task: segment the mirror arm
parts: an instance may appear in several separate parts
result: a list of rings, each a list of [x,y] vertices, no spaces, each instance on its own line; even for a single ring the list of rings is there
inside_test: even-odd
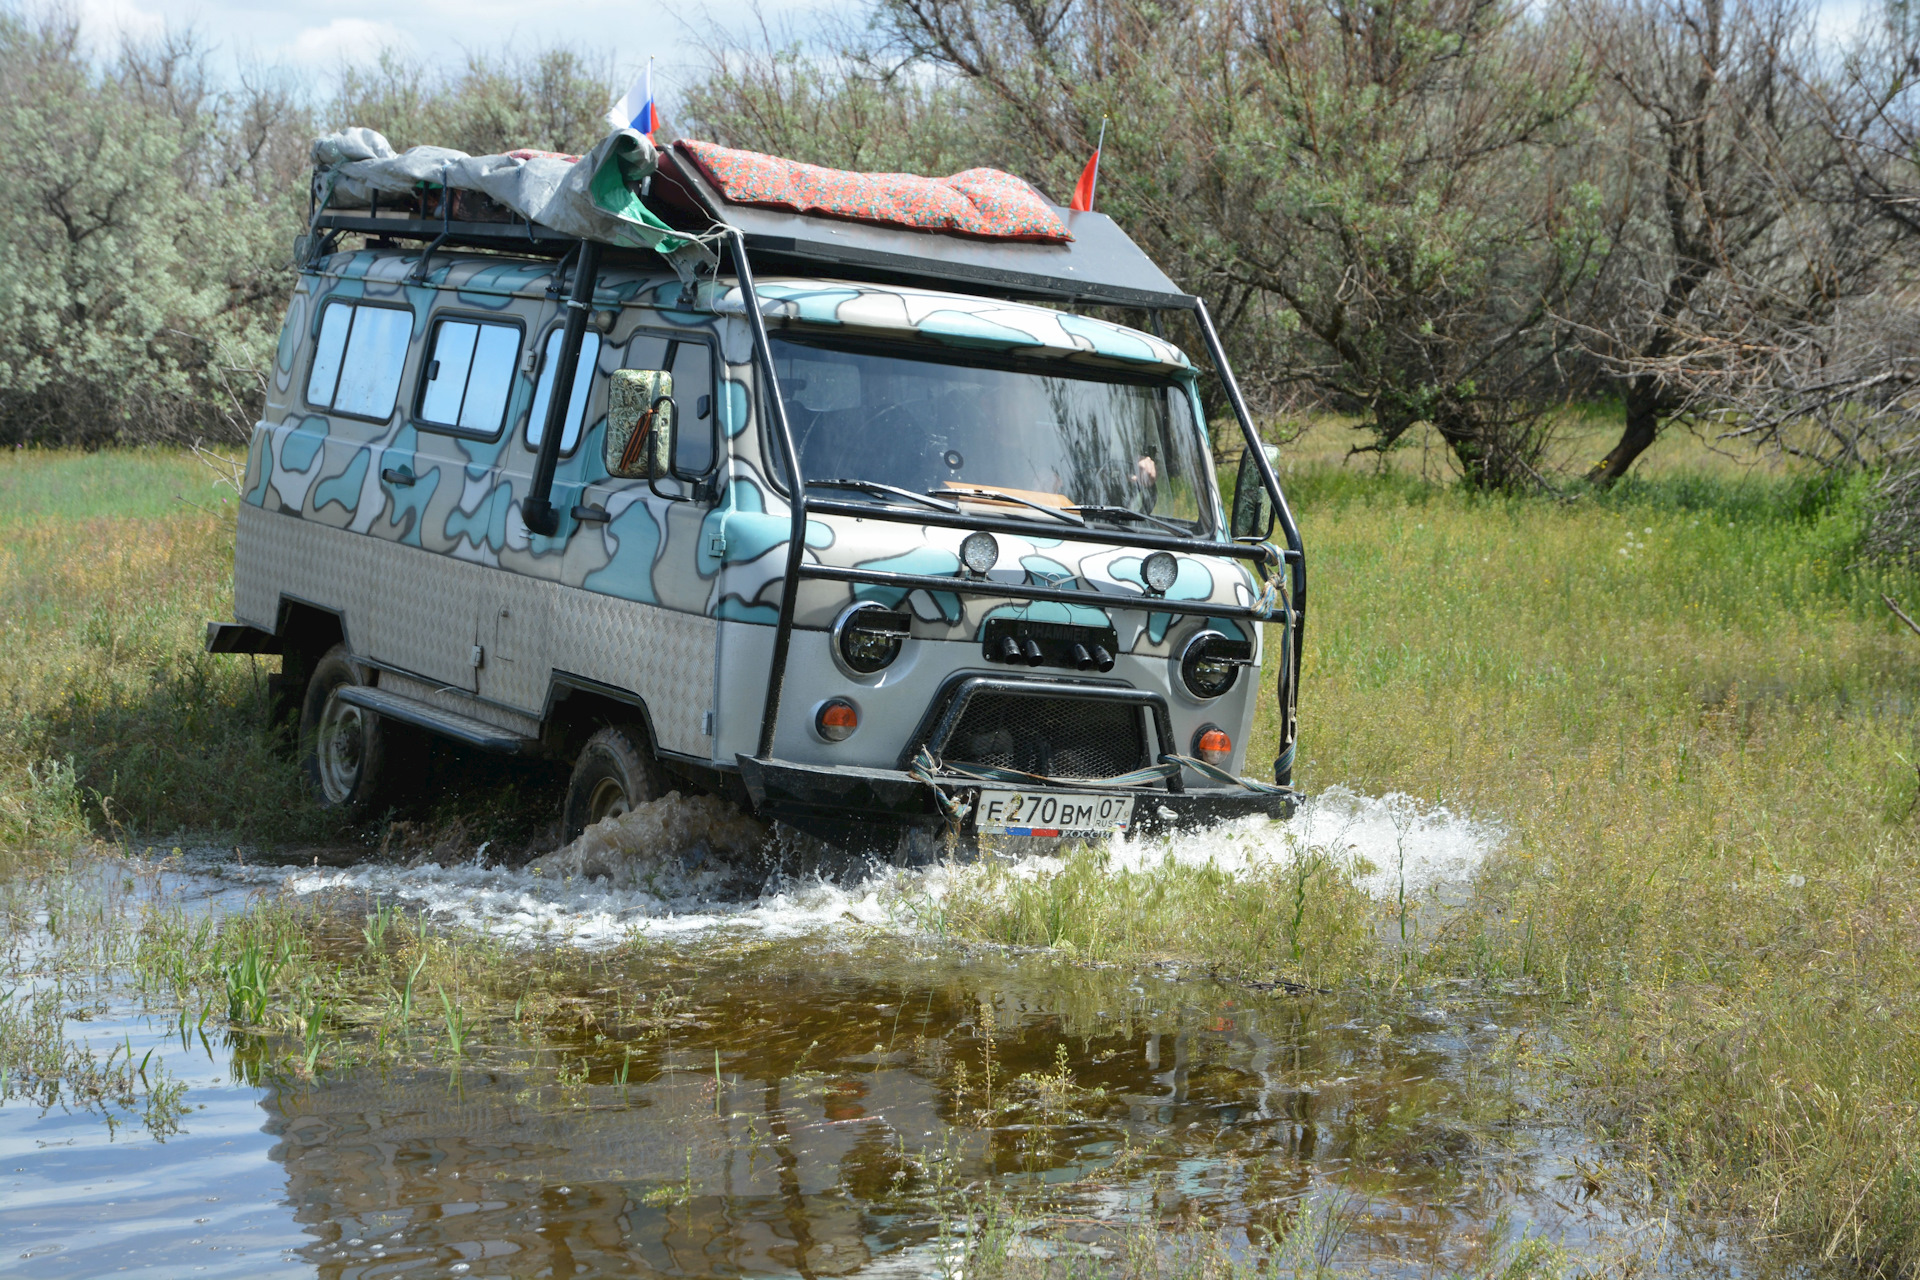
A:
[[[571,399],[571,391],[597,280],[600,245],[593,240],[580,241],[568,311],[531,485],[522,507],[522,520],[531,533],[552,537],[559,529],[559,514],[549,501]]]

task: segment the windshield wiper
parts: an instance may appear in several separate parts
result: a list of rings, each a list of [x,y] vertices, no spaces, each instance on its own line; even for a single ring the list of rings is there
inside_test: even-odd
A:
[[[1180,537],[1192,537],[1191,531],[1180,527],[1173,522],[1150,514],[1118,506],[1094,504],[1079,504],[1070,509],[1076,512],[1136,522],[1151,522]]]
[[[948,495],[1002,501],[1021,505],[1079,527],[1085,527],[1085,520],[1066,509],[1048,506],[996,489],[973,486],[964,489],[948,488],[927,491],[929,496]]]
[[[931,495],[921,495],[905,489],[879,482],[849,478],[832,478],[828,479],[810,479],[806,482],[809,487],[823,487],[848,489],[865,492],[875,496],[892,495],[951,514],[957,514],[959,509],[956,503],[931,501]]]

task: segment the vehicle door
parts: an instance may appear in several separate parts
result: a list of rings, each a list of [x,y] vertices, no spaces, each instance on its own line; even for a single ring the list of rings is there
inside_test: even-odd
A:
[[[555,535],[547,536],[528,531],[522,515],[547,422],[564,333],[564,313],[555,306],[541,327],[533,356],[534,388],[524,422],[516,425],[499,455],[497,472],[498,512],[504,539],[498,563],[507,571],[491,584],[481,607],[479,688],[482,697],[534,714],[544,705],[552,665],[546,661],[551,624],[551,587],[562,580],[562,564],[575,523],[571,513],[579,498],[581,467],[590,416],[604,416],[604,365],[617,354],[605,345],[602,334],[591,327],[584,333],[562,424],[561,444],[550,500],[560,519]]]
[[[705,331],[643,327],[632,332],[611,367],[666,371],[671,374],[676,419],[671,476],[648,480],[610,478],[604,458],[604,408],[569,466],[575,505],[565,516],[573,532],[563,559],[562,580],[566,585],[703,618],[709,612],[721,555],[718,529],[711,526],[713,484],[722,454],[714,390],[718,348]],[[711,658],[699,661],[701,688],[684,690],[685,696],[700,702],[683,720],[693,735],[663,745],[693,754],[704,754],[712,743]],[[655,727],[665,736],[670,730],[664,721]]]
[[[571,586],[692,613],[706,613],[713,569],[703,574],[699,558],[701,526],[711,507],[706,488],[715,469],[717,450],[713,396],[715,348],[704,336],[640,329],[631,334],[614,367],[666,371],[672,375],[676,418],[672,477],[647,480],[609,478],[603,457],[604,421],[595,422],[588,445],[572,459],[569,474],[575,485],[578,531],[568,544],[562,579]]]
[[[384,625],[379,629],[376,658],[448,686],[476,692],[479,680],[481,612],[499,546],[494,464],[505,435],[507,408],[523,343],[522,325],[512,316],[461,307],[453,294],[443,294],[431,312],[405,420],[379,461],[379,481],[386,495],[385,515],[372,532],[396,545],[377,584]]]

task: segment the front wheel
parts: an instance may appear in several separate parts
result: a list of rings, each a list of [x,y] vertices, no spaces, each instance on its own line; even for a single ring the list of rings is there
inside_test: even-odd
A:
[[[662,795],[658,770],[652,758],[644,731],[634,726],[610,726],[597,731],[582,748],[569,781],[563,809],[563,842],[576,840],[587,827],[604,819],[619,816]]]
[[[345,645],[335,645],[314,666],[301,708],[299,741],[301,764],[318,803],[354,821],[370,817],[382,807],[387,795],[386,733],[379,715],[341,700],[340,689],[365,684]]]

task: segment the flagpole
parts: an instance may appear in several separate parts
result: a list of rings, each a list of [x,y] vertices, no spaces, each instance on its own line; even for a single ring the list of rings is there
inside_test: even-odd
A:
[[[1108,117],[1103,115],[1102,124],[1096,149],[1093,180],[1089,188],[1088,210],[1092,211],[1097,193],[1098,175],[1104,151],[1104,137],[1107,127]]]

